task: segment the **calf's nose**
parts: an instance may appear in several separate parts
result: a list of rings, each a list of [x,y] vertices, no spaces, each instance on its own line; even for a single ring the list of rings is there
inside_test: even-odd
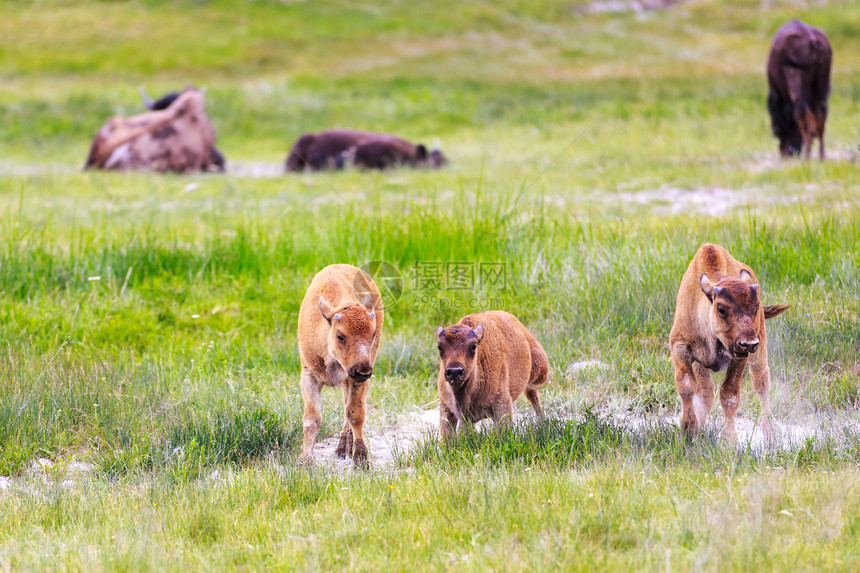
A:
[[[752,353],[756,351],[759,344],[759,340],[755,338],[755,340],[743,342],[738,342],[742,349],[743,348],[745,352]]]
[[[464,373],[464,368],[460,367],[454,367],[450,368],[447,368],[445,372],[446,378],[451,379],[458,379],[462,377]]]
[[[348,371],[348,375],[352,378],[361,381],[369,379],[372,375],[373,369],[370,364],[365,363],[360,365],[355,366]]]

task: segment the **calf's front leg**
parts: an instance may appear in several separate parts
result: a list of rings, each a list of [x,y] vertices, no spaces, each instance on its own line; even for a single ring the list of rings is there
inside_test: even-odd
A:
[[[350,426],[353,435],[352,452],[352,458],[355,465],[362,468],[367,467],[368,451],[363,436],[363,427],[365,419],[366,405],[366,400],[368,389],[368,382],[356,382],[349,379],[345,382],[348,386],[348,394],[345,407],[345,417]]]
[[[694,406],[693,400],[698,389],[691,363],[688,358],[686,348],[683,344],[676,344],[672,351],[672,359],[676,389],[682,402],[681,427],[687,435],[692,437],[700,431],[700,424]]]
[[[303,440],[302,451],[299,459],[301,463],[311,463],[313,456],[313,449],[316,436],[321,428],[321,384],[319,384],[309,370],[303,368],[301,375],[301,390],[304,403],[303,426]]]
[[[747,362],[747,358],[741,359],[733,359],[730,363],[726,374],[726,378],[720,389],[720,397],[725,419],[723,431],[723,435],[726,440],[732,443],[736,441],[737,437],[736,433],[735,416],[739,403],[739,397],[741,384],[746,367]]]

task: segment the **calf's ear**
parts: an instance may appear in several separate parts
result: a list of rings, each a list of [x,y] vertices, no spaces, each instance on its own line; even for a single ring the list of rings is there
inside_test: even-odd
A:
[[[362,306],[367,310],[367,312],[375,315],[375,309],[372,296],[370,294],[366,294],[362,297],[361,302]]]
[[[428,152],[426,146],[423,144],[418,144],[416,147],[416,154],[419,160],[420,159],[426,159],[428,156]]]
[[[700,287],[709,300],[713,302],[714,290],[714,286],[710,280],[704,272],[700,276],[699,281]]]
[[[746,269],[742,269],[740,273],[740,279],[746,282],[751,285],[755,284],[755,279],[754,279],[752,274]]]
[[[444,334],[444,327],[440,325],[436,330],[436,338],[439,343],[443,343],[445,341]]]
[[[322,295],[319,300],[319,308],[322,315],[330,325],[335,310],[325,299]]]
[[[475,329],[474,331],[477,338],[477,342],[480,343],[482,340],[484,336],[484,328],[482,324],[479,324]]]

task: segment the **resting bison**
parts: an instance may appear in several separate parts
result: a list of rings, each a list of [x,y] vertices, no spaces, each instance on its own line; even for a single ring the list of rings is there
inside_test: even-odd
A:
[[[437,384],[440,401],[440,429],[443,440],[449,438],[464,421],[474,423],[490,416],[497,423],[510,419],[513,413],[513,403],[523,392],[540,419],[545,418],[537,390],[548,380],[549,368],[547,356],[539,342],[513,315],[502,311],[487,311],[466,316],[458,323],[447,328],[439,326],[436,335],[441,361]]]
[[[215,130],[206,114],[203,94],[197,90],[189,89],[174,97],[171,93],[153,104],[153,111],[129,118],[112,117],[98,132],[92,145],[85,169],[132,170],[137,169],[184,173],[203,170],[225,171],[224,157],[215,147]]]
[[[368,274],[352,265],[336,264],[324,268],[314,278],[301,304],[298,327],[298,343],[301,361],[301,389],[304,402],[302,462],[311,462],[315,438],[321,426],[321,390],[323,386],[342,386],[346,418],[335,454],[342,457],[351,456],[356,465],[367,465],[367,450],[363,437],[363,429],[368,384],[379,349],[384,316],[379,290]]]
[[[768,390],[770,381],[767,353],[765,320],[777,316],[787,309],[787,305],[760,306],[761,290],[755,275],[748,266],[735,260],[725,249],[717,245],[705,244],[699,250],[690,263],[680,285],[674,321],[670,334],[670,347],[676,387],[682,402],[681,425],[690,436],[699,431],[713,404],[714,388],[711,373],[727,370],[726,377],[720,389],[720,397],[725,417],[724,436],[731,441],[736,440],[735,413],[739,404],[740,387],[746,367],[749,361],[754,388],[759,397],[762,409],[761,429],[766,439],[770,438]]]
[[[416,145],[392,135],[357,131],[332,130],[318,133],[302,135],[293,145],[286,162],[286,170],[291,173],[308,169],[315,171],[326,169],[341,169],[351,162],[356,166],[371,169],[385,169],[396,165],[443,167],[448,161],[439,150],[429,152],[423,144]]]
[[[773,134],[780,140],[780,154],[785,157],[803,152],[805,158],[809,158],[813,139],[818,137],[820,159],[825,160],[824,134],[827,115],[827,102],[830,91],[830,76],[832,57],[831,45],[822,31],[797,20],[793,20],[780,28],[774,38],[767,62],[767,73],[769,88],[767,103],[771,118]]]

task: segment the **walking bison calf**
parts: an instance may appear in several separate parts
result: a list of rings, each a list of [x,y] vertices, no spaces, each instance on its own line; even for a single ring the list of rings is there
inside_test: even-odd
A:
[[[368,384],[380,346],[384,316],[379,290],[369,275],[354,266],[343,264],[326,266],[314,277],[301,304],[298,325],[298,341],[301,363],[301,389],[304,402],[302,462],[312,462],[314,442],[321,425],[321,391],[323,386],[341,386],[344,400],[344,423],[336,453],[340,457],[350,457],[357,466],[367,465],[367,450],[363,437],[363,430]]]
[[[392,135],[358,131],[332,130],[313,134],[302,135],[293,145],[286,162],[286,170],[291,173],[308,169],[315,171],[327,169],[341,169],[351,163],[358,167],[370,169],[385,169],[396,165],[442,167],[448,162],[439,150],[429,152],[423,144],[416,145]]]
[[[773,135],[779,139],[781,156],[788,156],[803,153],[805,158],[810,158],[813,139],[818,137],[820,159],[825,160],[824,133],[828,110],[828,98],[830,91],[830,77],[832,58],[832,49],[824,33],[820,30],[797,20],[792,20],[778,30],[773,40],[767,63],[767,75],[769,87],[767,103],[771,118]]]
[[[497,423],[510,420],[513,413],[513,403],[523,392],[540,419],[545,418],[537,390],[548,380],[549,368],[547,356],[539,342],[513,315],[502,311],[486,311],[464,317],[456,324],[447,328],[439,325],[436,335],[441,361],[437,384],[440,401],[440,429],[443,440],[449,438],[464,421],[474,423],[490,416]]]
[[[726,370],[726,377],[720,389],[720,398],[725,417],[723,434],[730,442],[736,439],[735,414],[739,404],[740,385],[749,362],[754,389],[758,395],[762,409],[761,429],[766,439],[770,438],[768,389],[770,384],[765,320],[775,317],[787,309],[787,305],[761,306],[761,289],[754,273],[748,266],[736,260],[722,247],[706,243],[696,253],[683,277],[678,294],[674,321],[670,334],[670,348],[676,387],[682,402],[681,426],[689,435],[696,434],[701,428],[714,402],[714,386],[711,373]]]
[[[152,105],[153,111],[130,117],[112,117],[98,132],[93,143],[84,169],[171,171],[181,173],[205,170],[223,171],[225,167],[224,157],[215,147],[215,130],[205,111],[204,95],[199,91],[190,88],[179,94],[169,94]]]

